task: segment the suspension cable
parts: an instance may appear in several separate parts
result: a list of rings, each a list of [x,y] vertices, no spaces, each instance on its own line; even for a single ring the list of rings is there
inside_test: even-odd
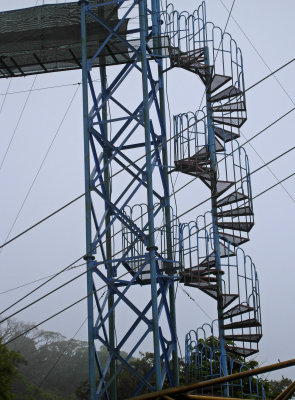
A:
[[[62,309],[45,319],[38,323],[16,336],[4,343],[2,345],[6,345],[12,342],[25,335],[31,331],[37,328],[43,324],[54,318],[59,315],[78,304],[82,301],[86,299],[95,293],[97,293],[108,286],[107,283],[99,288],[87,295],[70,304],[70,305]],[[278,185],[279,184],[276,184],[271,187],[265,190],[254,197],[255,198],[261,195],[267,191]],[[290,175],[282,180],[282,182],[285,181],[295,175],[295,172]],[[130,272],[125,273],[116,279],[121,279],[121,278],[129,273]]]
[[[61,207],[57,209],[23,231],[1,245],[0,248],[1,249],[30,231],[36,227],[57,214],[69,206],[81,199],[85,196],[86,192],[82,193]],[[240,146],[243,146],[263,132],[267,129],[275,124],[289,114],[295,110],[295,107],[291,109],[276,120],[271,123],[268,127],[259,132]],[[195,123],[189,126],[185,129],[181,131],[176,135],[174,135],[170,138],[165,141],[166,143],[170,141],[174,138],[180,133],[185,131],[191,127],[194,126],[197,121]],[[125,170],[124,167],[118,171],[110,176],[109,179],[110,180]],[[145,154],[133,162],[126,166],[126,168],[131,166],[145,157]],[[94,188],[98,188],[102,183],[98,183]],[[161,147],[163,143],[155,147],[155,149]],[[197,178],[193,178],[190,182],[194,181]],[[199,121],[206,117],[202,117]]]
[[[4,322],[14,316],[47,297],[51,294],[66,286],[77,279],[84,275],[88,271],[83,271],[83,272],[47,293],[18,310],[1,320],[0,323]],[[277,156],[271,160],[266,164],[261,166],[248,175],[252,175],[290,152],[295,149],[295,146]],[[180,215],[172,219],[170,222],[171,223],[198,207],[201,204],[203,204],[203,201],[187,210]],[[134,245],[140,239],[136,239],[130,244],[125,248],[121,249],[116,253],[113,256],[117,255],[129,248],[131,244]],[[23,297],[7,308],[1,312],[1,314],[5,312],[21,301],[29,295],[29,294]],[[96,263],[96,266],[90,269],[96,268],[98,265],[102,265],[109,261],[113,261],[111,259],[110,260],[106,260]],[[154,229],[154,232],[158,231],[167,225],[167,223],[162,226]],[[30,294],[34,293],[39,288],[47,283],[44,283],[37,288],[31,291]],[[60,271],[56,276],[60,274],[70,267],[69,266]],[[86,256],[84,255],[78,259],[78,261]],[[77,262],[77,260],[69,265],[71,266]],[[123,274],[120,278],[124,276],[130,272],[126,272],[128,273]],[[54,278],[50,278],[47,282],[52,279]],[[241,178],[238,182],[242,180]],[[175,247],[175,244],[172,246]]]

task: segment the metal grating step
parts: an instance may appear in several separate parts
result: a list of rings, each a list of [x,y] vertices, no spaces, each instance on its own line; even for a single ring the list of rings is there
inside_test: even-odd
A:
[[[236,87],[232,85],[211,97],[210,101],[213,102],[219,101],[222,100],[229,98],[235,97],[242,94],[243,92],[239,89]]]
[[[225,130],[219,127],[215,127],[214,125],[214,129],[215,135],[216,135],[223,141],[226,143],[232,140],[239,138],[241,136],[237,133]]]
[[[195,155],[189,158],[190,159],[201,160],[205,160],[209,162],[210,162],[209,156],[210,152],[209,149],[209,145],[205,145],[207,146],[202,147]],[[215,140],[215,148],[216,152],[219,152],[224,151],[224,147],[216,137]]]
[[[262,337],[262,334],[237,334],[235,335],[226,335],[225,334],[224,339],[234,341],[253,342],[258,343]]]
[[[241,304],[239,304],[235,306],[228,310],[223,313],[223,318],[225,319],[230,318],[243,314],[247,312],[254,311],[254,308],[247,305]]]
[[[173,51],[170,51],[170,58],[172,66],[180,67],[184,67],[189,65],[197,60],[198,61],[203,61],[204,49],[202,48],[194,50],[187,52],[181,52],[179,48],[174,48]]]
[[[217,275],[218,271],[216,268],[211,269],[213,268],[202,266],[201,266],[197,269],[191,269],[189,268],[182,272],[181,275],[181,279],[202,279],[207,280],[209,279],[214,280],[217,278],[214,278],[210,275]],[[224,274],[223,270],[219,273]]]
[[[249,232],[252,228],[254,226],[254,222],[217,222],[217,226],[224,229],[228,229],[240,231]]]
[[[226,345],[226,349],[231,352],[244,357],[247,357],[256,353],[260,350],[256,349],[251,349],[234,346]]]
[[[237,298],[239,297],[238,294],[222,294],[223,302],[223,308],[225,308],[230,304]],[[217,300],[217,290],[200,288],[202,291],[207,294],[211,297]]]
[[[229,181],[224,181],[221,180],[217,181],[215,190],[213,194],[214,197],[218,197],[224,193],[232,186],[236,183],[235,182]],[[204,179],[201,178],[204,183],[212,190],[212,182],[208,180]]]
[[[214,122],[239,128],[245,123],[246,119],[247,118],[235,118],[229,117],[217,116],[213,115],[212,118],[212,119]]]
[[[219,207],[227,205],[243,200],[248,199],[248,196],[240,192],[233,192],[224,198],[217,201],[217,207]]]
[[[250,206],[244,206],[246,207],[242,207],[234,209],[223,211],[217,213],[217,217],[228,217],[245,216],[249,216],[254,215],[253,211]]]
[[[221,258],[230,256],[234,256],[235,254],[235,252],[231,250],[228,251],[228,246],[224,245],[223,243],[219,242],[220,254],[220,256]]]
[[[241,321],[233,322],[229,324],[225,325],[224,324],[224,329],[232,329],[243,328],[256,327],[260,327],[261,325],[261,324],[257,319],[253,318],[252,319],[248,319]]]
[[[207,165],[201,165],[196,161],[198,160],[194,159],[189,158],[191,159],[187,159],[176,161],[175,162],[175,171],[180,171],[180,172],[192,175],[196,177],[201,177],[205,179],[213,179],[214,175],[214,173],[211,168],[206,166]]]
[[[239,101],[239,102],[235,102],[223,104],[217,106],[211,107],[211,110],[214,112],[227,112],[242,111],[246,111],[245,101]]]
[[[220,88],[225,84],[232,79],[230,76],[221,75],[219,74],[215,74],[212,79],[210,86],[207,92],[211,94]]]
[[[193,287],[199,289],[217,290],[217,285],[211,284],[207,282],[197,282],[189,281],[191,282],[185,281],[184,283],[184,287],[185,286]]]
[[[233,235],[228,234],[223,232],[218,232],[220,239],[222,239],[230,243],[234,246],[238,246],[249,241],[249,239],[248,237],[244,237]]]

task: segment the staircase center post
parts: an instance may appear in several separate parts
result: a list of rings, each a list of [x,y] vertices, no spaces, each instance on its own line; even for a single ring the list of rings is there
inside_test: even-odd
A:
[[[210,159],[210,167],[212,172],[211,199],[212,227],[213,225],[213,237],[215,260],[215,264],[217,271],[217,302],[219,338],[219,343],[221,355],[220,357],[223,376],[228,375],[226,355],[224,335],[223,302],[221,266],[220,247],[217,220],[217,184],[218,172],[216,158],[215,136],[212,117],[212,105],[210,99],[210,95],[209,91],[211,79],[212,80],[209,56],[209,50],[207,46],[205,46],[205,51],[206,79],[206,106],[207,114],[208,136],[208,140]]]

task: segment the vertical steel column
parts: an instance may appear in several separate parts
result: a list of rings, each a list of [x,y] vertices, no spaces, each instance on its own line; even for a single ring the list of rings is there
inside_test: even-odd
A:
[[[216,194],[217,172],[216,159],[215,136],[212,119],[212,113],[210,95],[208,92],[211,74],[209,74],[210,67],[209,52],[207,45],[205,48],[205,64],[208,68],[207,74],[206,91],[206,106],[207,114],[208,136],[210,160],[210,166],[213,173],[213,177],[211,189],[211,207],[212,217],[213,235],[215,259],[216,267],[218,271],[217,278],[217,307],[218,313],[219,335],[219,340],[221,355],[221,366],[223,375],[228,375],[224,335],[223,305],[222,288],[221,267],[220,250],[219,237],[217,223],[217,201]]]
[[[148,243],[149,259],[151,275],[151,292],[152,306],[153,328],[154,356],[154,361],[156,380],[156,390],[161,390],[161,366],[159,338],[159,322],[157,296],[157,284],[156,261],[156,249],[154,237],[154,218],[152,171],[151,160],[152,162],[151,151],[150,122],[149,113],[148,90],[148,80],[147,65],[146,48],[147,26],[147,5],[146,0],[139,0],[139,13],[140,35],[140,46],[141,52],[142,74],[143,104],[143,115],[145,135],[146,167],[147,196],[148,216],[148,227],[149,231],[148,236]]]
[[[92,260],[92,249],[91,226],[91,192],[90,169],[89,133],[88,106],[88,85],[87,50],[86,16],[87,0],[82,0],[78,3],[81,5],[81,32],[82,54],[82,82],[83,104],[83,120],[84,142],[84,163],[85,185],[85,210],[86,232],[86,254],[85,259],[87,263],[87,300],[88,322],[88,341],[89,363],[89,376],[90,396],[90,400],[95,400],[95,357],[94,334],[93,326],[94,322],[93,313],[93,293]]]
[[[161,41],[161,33],[160,4],[159,0],[152,0],[152,21],[154,44],[154,48],[156,48],[159,55],[158,64],[159,90],[160,106],[161,117],[163,129],[162,136],[162,152],[163,172],[167,190],[167,196],[165,199],[165,222],[166,226],[165,229],[166,233],[167,253],[168,259],[173,260],[171,223],[170,194],[168,171],[168,156],[167,143],[166,120],[165,88],[163,69],[163,65]],[[169,287],[169,295],[170,313],[176,342],[175,344],[175,348],[172,355],[173,371],[173,378],[175,386],[179,386],[179,366],[178,362],[177,339],[176,311],[175,302],[175,293],[174,280]]]
[[[107,118],[108,120],[107,102],[104,103],[107,89],[107,80],[106,67],[103,65],[100,66],[101,90],[103,107],[102,105],[102,117],[103,133],[106,140],[109,140],[108,135]],[[113,279],[113,267],[110,261],[112,258],[112,241],[111,228],[106,233],[106,257],[108,261],[107,268],[107,275],[109,279]],[[113,310],[108,319],[109,325],[109,343],[112,348],[116,348],[115,337],[115,310]],[[111,183],[109,166],[105,168],[104,175],[104,182],[107,200],[111,202]],[[110,386],[110,396],[111,400],[117,400],[117,380],[115,377]],[[116,374],[116,359],[113,357],[110,364],[110,377],[115,376]],[[105,227],[109,226],[111,218],[111,214],[108,206],[105,205],[106,214],[105,219]],[[108,297],[108,310],[112,309],[114,302],[114,294],[110,293]],[[106,165],[111,154],[110,154],[104,150],[104,157],[103,155],[104,165]],[[102,57],[100,62],[104,63],[104,57]]]

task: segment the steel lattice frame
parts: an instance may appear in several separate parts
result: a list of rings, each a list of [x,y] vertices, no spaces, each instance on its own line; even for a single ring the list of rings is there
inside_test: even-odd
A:
[[[147,42],[153,36],[153,46],[157,49],[157,41],[160,35],[159,0],[152,0],[148,10],[147,0],[118,0],[103,2],[97,5],[89,5],[86,0],[81,2],[83,97],[86,211],[87,284],[88,302],[89,369],[90,373],[90,399],[107,398],[116,399],[116,379],[124,367],[128,368],[138,380],[139,384],[136,393],[144,387],[150,390],[161,389],[167,376],[171,386],[178,385],[177,346],[174,283],[171,240],[169,193],[166,138],[164,93],[161,50],[156,54]],[[103,63],[103,51],[113,36],[129,48],[130,61],[120,66],[120,71],[112,82],[107,86],[105,66],[100,66],[101,87],[97,90],[92,78],[92,64],[99,56]],[[136,270],[120,279],[117,272],[125,264],[133,265],[139,260],[131,260],[128,255],[133,243],[117,257],[113,253],[111,238],[112,228],[119,220],[123,227],[145,246],[145,260],[138,264]],[[123,81],[136,71],[141,73],[142,86],[141,97],[135,110],[129,110],[124,103],[115,97]],[[130,360],[147,336],[153,338],[154,366],[146,376],[141,376],[130,364]],[[87,44],[86,15],[92,18],[107,31],[106,39],[98,46],[96,54],[88,61],[86,52]],[[125,206],[132,202],[138,192],[145,190],[147,205],[147,218],[143,227],[137,225],[124,211]],[[148,267],[150,274],[150,293],[143,308],[137,307],[132,299],[128,296],[132,287],[140,282],[140,277]],[[135,320],[117,344],[115,339],[116,327],[115,312],[122,302],[136,316]],[[112,28],[91,12],[96,7],[102,7],[107,4],[114,4],[124,12],[116,27]],[[140,40],[137,45],[117,33],[121,24],[136,10],[138,14]],[[165,260],[157,251],[154,235],[155,217],[159,213],[163,213],[165,220],[166,236],[168,250]],[[114,163],[124,169],[125,189],[117,197],[111,196],[111,167]],[[143,148],[145,152],[145,161],[141,166],[126,154],[129,148]],[[124,114],[121,118],[112,119],[107,110],[107,102],[114,102]],[[109,356],[104,370],[97,354],[98,346],[102,344],[108,349]],[[133,346],[125,357],[120,353],[124,348],[124,343],[133,336]],[[110,124],[116,122],[121,124],[111,139],[108,133]],[[155,190],[153,186],[153,177],[156,172],[160,177],[161,187]],[[101,282],[107,287],[105,295],[101,297],[97,290]],[[149,13],[152,20],[152,29],[147,29],[147,17]],[[157,76],[152,72],[151,63],[157,63]],[[104,210],[97,206],[97,198],[104,204]],[[142,134],[140,143],[135,135],[139,130]],[[155,377],[155,385],[149,383],[151,376]],[[138,329],[141,324],[145,325],[143,332]],[[161,268],[168,263],[171,267],[167,269]],[[152,121],[151,109],[156,117]],[[156,135],[155,126],[159,127]],[[98,376],[99,383],[95,384]]]

